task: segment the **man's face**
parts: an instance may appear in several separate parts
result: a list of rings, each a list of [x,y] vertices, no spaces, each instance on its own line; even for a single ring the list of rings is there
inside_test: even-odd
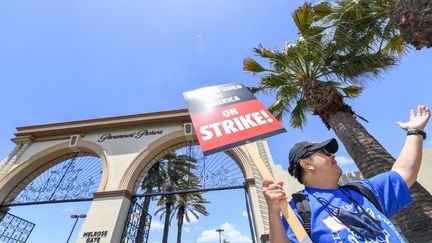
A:
[[[324,149],[321,149],[316,152],[310,157],[311,161],[311,163],[315,169],[315,170],[318,174],[322,174],[328,176],[334,176],[338,178],[341,176],[342,172],[341,168],[340,168],[335,159],[335,154],[330,153]]]

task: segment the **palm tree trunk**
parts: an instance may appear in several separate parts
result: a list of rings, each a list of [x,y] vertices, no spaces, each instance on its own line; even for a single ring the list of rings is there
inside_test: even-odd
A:
[[[367,178],[390,170],[395,160],[372,135],[369,134],[366,130],[353,116],[350,112],[344,111],[340,111],[330,116],[328,120],[329,125],[334,131],[343,144],[363,175]],[[429,242],[432,238],[432,195],[419,184],[416,182],[410,189],[414,203],[397,214],[393,219],[404,235],[410,242]]]
[[[386,6],[385,12],[389,18],[391,23],[397,28],[398,28],[402,37],[405,41],[413,46],[418,50],[422,49],[423,47],[432,48],[432,0],[399,0],[397,1],[388,1],[391,3]]]
[[[179,209],[178,216],[178,220],[177,224],[178,226],[177,239],[177,243],[181,243],[182,232],[182,228],[184,215],[184,211],[185,211],[184,207],[180,207]]]
[[[146,196],[142,205],[142,210],[139,221],[138,231],[135,239],[135,243],[142,243],[144,240],[144,230],[146,223],[148,219],[148,212],[150,204],[151,198],[152,197]],[[158,177],[159,175],[159,162],[158,162],[154,165],[153,165],[144,179],[145,182],[146,180],[145,193],[150,193],[153,191],[153,187],[154,185],[159,186],[160,181]]]
[[[168,241],[168,237],[170,224],[171,208],[172,203],[168,202],[166,203],[165,220],[164,225],[163,236],[162,243],[167,243]],[[169,202],[169,199],[168,200]]]

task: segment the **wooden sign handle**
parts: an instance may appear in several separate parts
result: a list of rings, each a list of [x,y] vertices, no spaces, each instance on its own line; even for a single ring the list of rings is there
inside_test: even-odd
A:
[[[287,200],[280,200],[280,205],[281,211],[285,218],[286,218],[289,225],[297,239],[301,243],[312,243],[312,241],[294,212],[292,208],[288,204]],[[251,143],[244,145],[247,150],[252,158],[255,165],[263,178],[264,179],[274,181],[274,179],[265,165],[258,152],[256,147]]]

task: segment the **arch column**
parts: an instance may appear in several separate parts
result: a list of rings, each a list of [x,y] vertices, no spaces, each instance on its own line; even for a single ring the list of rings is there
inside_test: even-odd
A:
[[[76,242],[79,243],[95,242],[106,243],[116,243],[121,242],[121,239],[124,227],[128,214],[131,203],[132,193],[127,190],[118,190],[112,191],[98,192],[94,193],[94,199],[92,202],[83,225],[77,238]]]
[[[248,155],[249,164],[253,172],[254,183],[248,183],[247,189],[250,196],[251,206],[255,222],[256,238],[259,242],[266,243],[268,242],[269,227],[268,212],[268,208],[263,193],[262,184],[263,186],[263,180],[261,175],[257,168],[256,169],[255,163],[261,163],[265,165],[269,172],[273,175],[272,165],[271,167],[272,160],[271,156],[267,147],[267,143],[263,140],[248,144],[242,147],[247,151]]]
[[[268,208],[263,194],[262,187],[263,182],[262,177],[255,165],[256,162],[263,163],[273,175],[271,163],[273,162],[265,141],[258,141],[256,142],[241,146],[231,149],[228,153],[232,154],[239,165],[245,169],[246,189],[248,193],[255,229],[255,237],[258,242],[268,243]]]
[[[16,146],[11,152],[2,162],[0,165],[0,179],[4,177],[10,170],[15,163],[30,146],[33,142],[34,141],[33,137],[29,136],[28,137],[20,138],[15,138],[14,141],[17,145]]]

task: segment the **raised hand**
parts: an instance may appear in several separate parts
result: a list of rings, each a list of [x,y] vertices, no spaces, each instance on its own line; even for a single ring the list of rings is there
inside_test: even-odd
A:
[[[287,199],[286,195],[283,189],[283,181],[279,181],[275,182],[268,180],[264,179],[263,184],[263,193],[267,202],[269,209],[270,210],[279,212],[280,210],[279,201],[285,199]]]
[[[419,105],[417,108],[417,115],[412,109],[410,112],[410,119],[409,121],[404,123],[402,122],[397,122],[397,125],[401,128],[405,130],[419,129],[422,130],[424,129],[430,117],[430,109],[427,107],[423,105]]]

